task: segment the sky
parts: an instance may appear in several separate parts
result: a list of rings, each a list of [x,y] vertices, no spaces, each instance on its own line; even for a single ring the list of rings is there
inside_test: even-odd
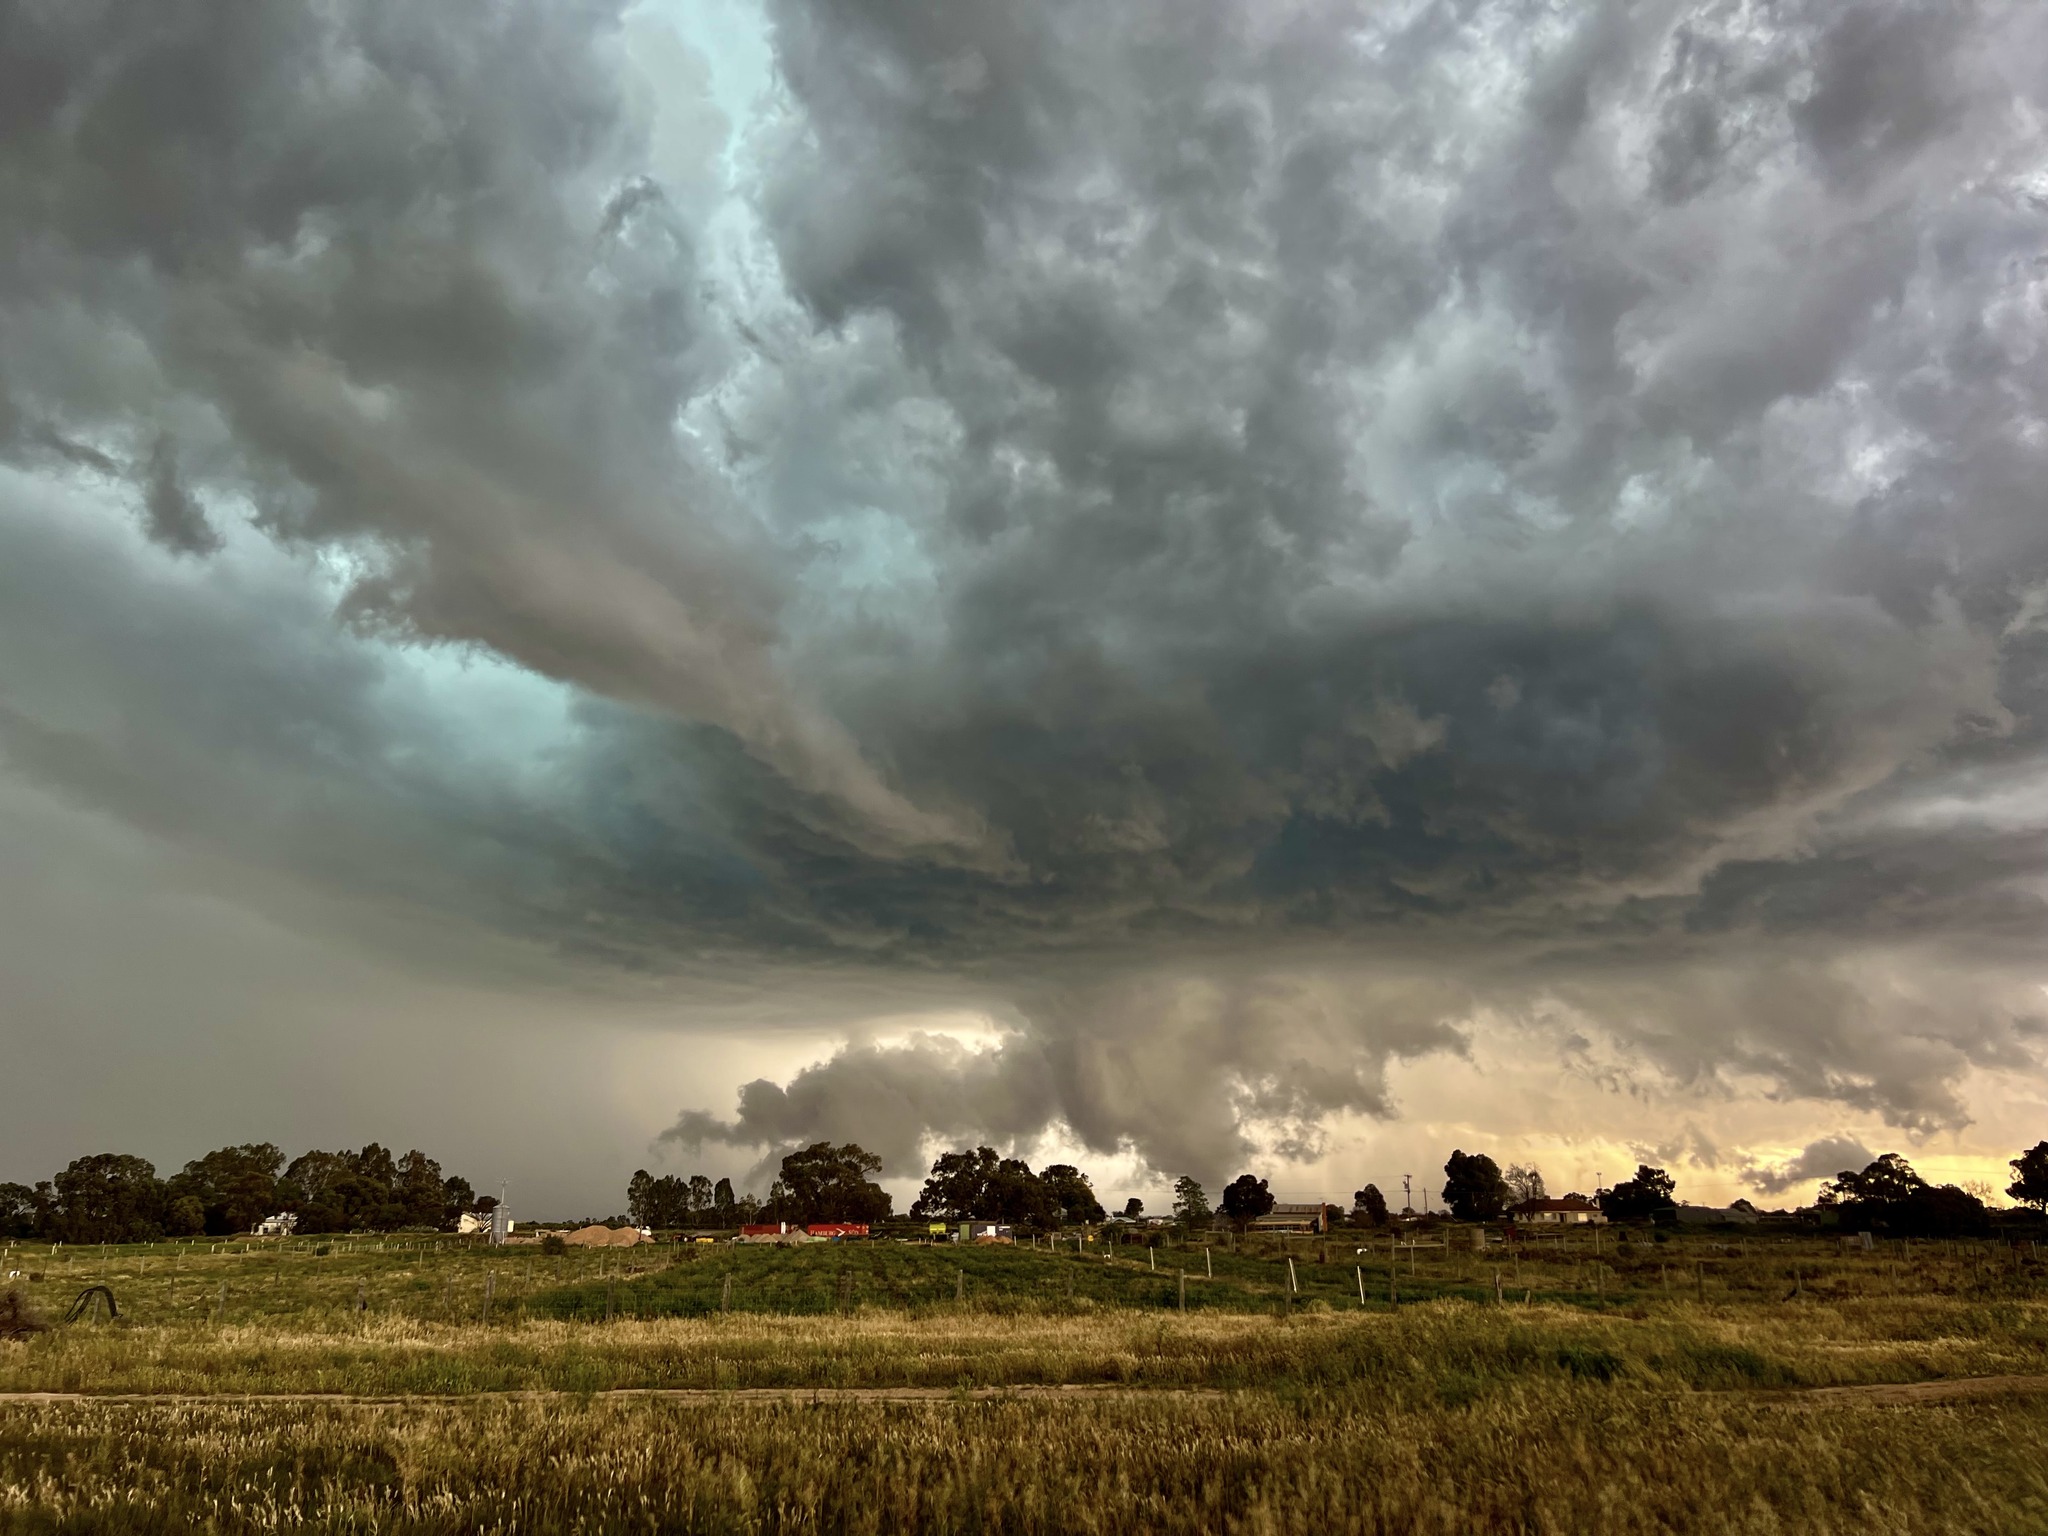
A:
[[[2048,1115],[2048,10],[2024,0],[1396,0],[515,0],[464,8],[369,0],[0,3],[0,1178],[31,1180],[88,1151],[139,1152],[166,1171],[223,1142],[420,1147],[535,1217],[613,1212],[635,1167],[766,1183],[781,1152],[821,1137],[868,1146],[905,1199],[937,1150],[978,1143],[1086,1167],[1114,1200],[1256,1171],[1285,1199],[1435,1189],[1454,1146],[1540,1167],[1554,1192],[1665,1165],[1694,1202],[1811,1200],[1818,1179],[1895,1149],[1933,1176],[1995,1185]]]

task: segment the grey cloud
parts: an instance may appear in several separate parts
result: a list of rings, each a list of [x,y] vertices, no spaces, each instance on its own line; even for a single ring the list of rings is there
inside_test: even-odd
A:
[[[1765,1194],[1776,1195],[1810,1181],[1831,1179],[1844,1170],[1859,1170],[1873,1161],[1875,1155],[1858,1139],[1843,1134],[1813,1141],[1796,1157],[1781,1165],[1752,1167],[1746,1175],[1748,1182]]]
[[[2048,233],[2028,115],[2043,106],[2048,18],[2002,5],[1528,7],[771,1],[780,113],[731,150],[771,249],[735,279],[703,223],[713,109],[628,87],[616,5],[233,7],[184,0],[23,12],[0,38],[0,187],[17,216],[0,258],[0,454],[44,480],[145,463],[145,521],[166,549],[204,552],[231,518],[350,583],[337,613],[275,597],[204,607],[140,563],[98,578],[46,523],[23,518],[10,546],[105,607],[20,602],[0,735],[12,762],[130,818],[359,895],[390,887],[588,965],[827,997],[838,974],[989,999],[1014,1028],[992,1051],[861,1045],[678,1132],[762,1148],[856,1132],[903,1170],[929,1134],[1028,1142],[1050,1125],[1165,1168],[1218,1172],[1256,1143],[1307,1156],[1331,1114],[1392,1115],[1387,1062],[1459,1045],[1461,1021],[1570,1007],[1664,1083],[1735,1083],[1855,1107],[1914,1130],[1965,1123],[1970,1068],[2031,1069],[2042,831],[1927,824],[1913,808],[2042,772],[2046,640],[2022,618],[2048,578],[2038,264]],[[449,732],[391,705],[377,656],[486,652],[558,683],[573,702],[542,785],[477,772]],[[178,646],[117,619],[132,587]]]
[[[1098,1153],[1133,1153],[1155,1171],[1213,1181],[1234,1175],[1263,1146],[1294,1160],[1320,1156],[1323,1122],[1339,1111],[1386,1116],[1394,1111],[1386,1076],[1391,1063],[1465,1045],[1453,1021],[1469,1004],[1469,994],[1436,978],[1401,979],[1385,974],[1347,984],[1274,977],[1155,976],[1075,988],[1031,999],[1001,1042],[980,1050],[928,1033],[901,1044],[852,1046],[780,1085],[761,1080],[744,1086],[732,1121],[690,1111],[665,1136],[693,1150],[707,1141],[780,1150],[818,1135],[854,1140],[883,1156],[889,1173],[915,1175],[928,1159],[927,1140],[988,1141],[1025,1150],[1054,1127]]]
[[[195,499],[180,480],[174,445],[167,435],[159,437],[148,462],[144,487],[145,528],[150,538],[176,553],[191,555],[212,554],[222,547],[222,540]]]

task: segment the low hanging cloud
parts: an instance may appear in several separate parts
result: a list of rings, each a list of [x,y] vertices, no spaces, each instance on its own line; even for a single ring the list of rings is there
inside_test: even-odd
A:
[[[1766,1194],[1777,1195],[1811,1181],[1832,1179],[1844,1171],[1859,1171],[1874,1160],[1875,1155],[1856,1138],[1838,1135],[1811,1142],[1797,1157],[1780,1165],[1751,1167],[1744,1175],[1746,1181]]]
[[[1998,4],[1400,5],[767,0],[775,88],[737,125],[659,11],[591,0],[445,8],[121,0],[24,12],[0,32],[0,114],[0,753],[10,768],[148,830],[351,900],[400,901],[537,946],[579,984],[646,976],[830,1010],[843,984],[986,1006],[1008,1030],[993,1047],[858,1045],[676,1132],[765,1150],[822,1135],[863,1140],[905,1171],[928,1139],[1071,1137],[1166,1168],[1219,1172],[1257,1147],[1307,1157],[1334,1115],[1396,1115],[1389,1065],[1560,1016],[1609,1045],[1619,1092],[1767,1095],[1871,1114],[1913,1136],[1967,1124],[1972,1071],[2037,1071],[2048,810],[2048,427],[2048,191],[2032,126],[2048,103],[2048,15]],[[137,519],[135,546],[77,512],[104,502]],[[523,679],[519,715],[458,672]]]
[[[1267,977],[1219,984],[1184,977],[1146,978],[1035,998],[997,1043],[980,1049],[943,1035],[921,1034],[904,1043],[856,1045],[796,1074],[785,1086],[761,1079],[743,1086],[733,1119],[689,1111],[662,1137],[694,1152],[707,1142],[775,1150],[814,1137],[857,1142],[882,1156],[888,1173],[914,1175],[929,1161],[927,1141],[990,1139],[1018,1147],[1056,1129],[1099,1154],[1133,1153],[1147,1166],[1216,1181],[1263,1147],[1297,1158],[1319,1155],[1323,1123],[1335,1113],[1389,1115],[1388,1066],[1430,1053],[1461,1050],[1465,1041],[1453,1021],[1469,1003],[1468,993],[1441,980],[1380,978],[1352,987]]]

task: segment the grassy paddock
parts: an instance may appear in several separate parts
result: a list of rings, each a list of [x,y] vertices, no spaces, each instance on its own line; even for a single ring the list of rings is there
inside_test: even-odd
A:
[[[1803,1411],[1785,1389],[2048,1372],[2048,1288],[2031,1252],[1958,1244],[1847,1254],[1827,1244],[1691,1241],[1552,1249],[1516,1260],[1449,1249],[1400,1254],[1400,1305],[1387,1302],[1387,1254],[1375,1252],[1361,1306],[1356,1254],[1297,1242],[1292,1285],[1280,1250],[1230,1254],[1171,1249],[1083,1259],[1041,1250],[874,1246],[620,1251],[551,1257],[422,1240],[11,1252],[38,1309],[52,1317],[87,1283],[113,1286],[122,1319],[75,1323],[0,1348],[0,1389],[201,1394],[303,1392],[413,1397],[398,1404],[0,1404],[0,1531],[307,1528],[323,1530],[1050,1531],[2036,1531],[2048,1529],[2048,1396],[1892,1407],[1856,1402]],[[1120,1383],[1138,1395],[1112,1400],[804,1404],[806,1387],[979,1386]],[[631,1387],[789,1388],[791,1404],[595,1399],[572,1394]],[[539,1388],[572,1396],[491,1400],[485,1392]]]
[[[2016,1533],[2048,1529],[2048,1411],[2015,1403],[1908,1411],[1852,1407],[1822,1417],[1752,1399],[1655,1397],[1583,1381],[1525,1384],[1479,1402],[1396,1407],[1314,1394],[1091,1402],[680,1408],[671,1404],[598,1400],[381,1406],[113,1405],[19,1411],[0,1421],[0,1530],[11,1532],[329,1531],[1038,1532],[1257,1533],[1291,1531],[1397,1532]]]

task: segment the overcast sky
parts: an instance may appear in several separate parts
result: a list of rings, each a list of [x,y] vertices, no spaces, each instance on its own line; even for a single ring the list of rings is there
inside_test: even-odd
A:
[[[1891,1148],[1945,1178],[1994,1178],[2048,1123],[2048,8],[2023,0],[1406,0],[511,0],[453,7],[406,0],[0,0],[0,1178],[35,1179],[84,1151],[138,1151],[166,1170],[223,1141],[421,1147],[534,1216],[615,1211],[633,1167],[753,1178],[786,1147],[825,1136],[869,1145],[905,1194],[936,1149],[978,1141],[1083,1163],[1111,1198],[1254,1169],[1299,1198],[1429,1181],[1454,1145],[1541,1166],[1555,1191],[1662,1162],[1691,1199],[1810,1199],[1814,1178]]]

